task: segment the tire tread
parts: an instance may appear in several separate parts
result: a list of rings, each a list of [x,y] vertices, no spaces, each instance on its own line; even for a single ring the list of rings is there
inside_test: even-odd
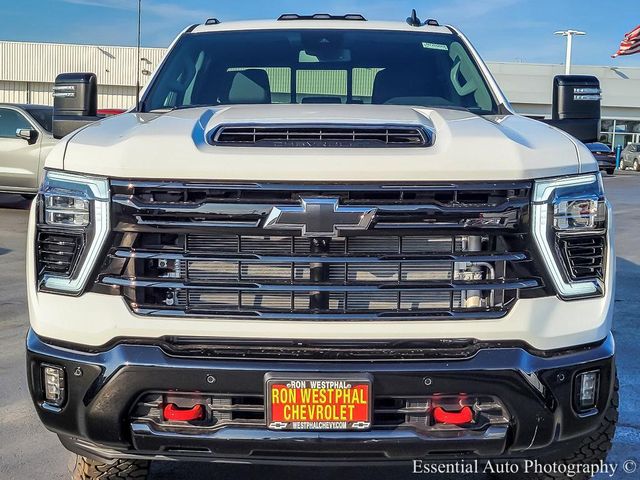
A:
[[[140,460],[118,459],[111,463],[101,463],[82,456],[78,455],[70,465],[71,480],[146,480],[148,475],[149,462],[144,460]]]

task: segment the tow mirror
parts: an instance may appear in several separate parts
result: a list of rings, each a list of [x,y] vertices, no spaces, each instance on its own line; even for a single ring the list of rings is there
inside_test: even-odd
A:
[[[553,89],[553,96],[552,119],[545,122],[563,130],[585,143],[596,142],[599,136],[601,117],[601,92],[599,80],[595,76],[577,75],[559,75],[554,78]]]
[[[97,76],[92,73],[65,73],[57,76],[53,90],[54,102],[53,125],[53,136],[60,139],[81,127],[100,119],[97,115]]]
[[[19,138],[26,140],[29,144],[32,144],[36,142],[38,137],[38,132],[34,129],[17,129],[16,132],[16,137]]]

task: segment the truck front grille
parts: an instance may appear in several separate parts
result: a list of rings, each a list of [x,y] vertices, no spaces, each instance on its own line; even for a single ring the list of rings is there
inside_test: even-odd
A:
[[[137,314],[155,315],[330,320],[493,318],[502,317],[524,291],[539,289],[543,284],[528,250],[526,224],[529,184],[511,184],[426,186],[248,185],[166,184],[113,182],[113,202],[117,221],[113,244],[98,282],[123,295]],[[303,236],[302,232],[266,229],[265,221],[274,206],[295,205],[308,196],[337,199],[340,205],[368,205],[376,209],[376,217],[368,229],[343,231],[336,238]]]

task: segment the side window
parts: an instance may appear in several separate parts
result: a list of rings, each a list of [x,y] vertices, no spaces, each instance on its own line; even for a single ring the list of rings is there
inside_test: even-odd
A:
[[[16,129],[30,129],[33,127],[22,114],[14,110],[0,108],[0,138],[16,138]]]

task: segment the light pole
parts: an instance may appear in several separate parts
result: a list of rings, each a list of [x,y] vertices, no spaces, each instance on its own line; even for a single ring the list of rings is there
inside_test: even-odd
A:
[[[565,74],[568,75],[571,73],[571,65],[572,53],[573,37],[586,35],[586,32],[574,30],[568,29],[570,30],[557,31],[553,34],[565,36],[567,39],[566,55],[565,66]]]

